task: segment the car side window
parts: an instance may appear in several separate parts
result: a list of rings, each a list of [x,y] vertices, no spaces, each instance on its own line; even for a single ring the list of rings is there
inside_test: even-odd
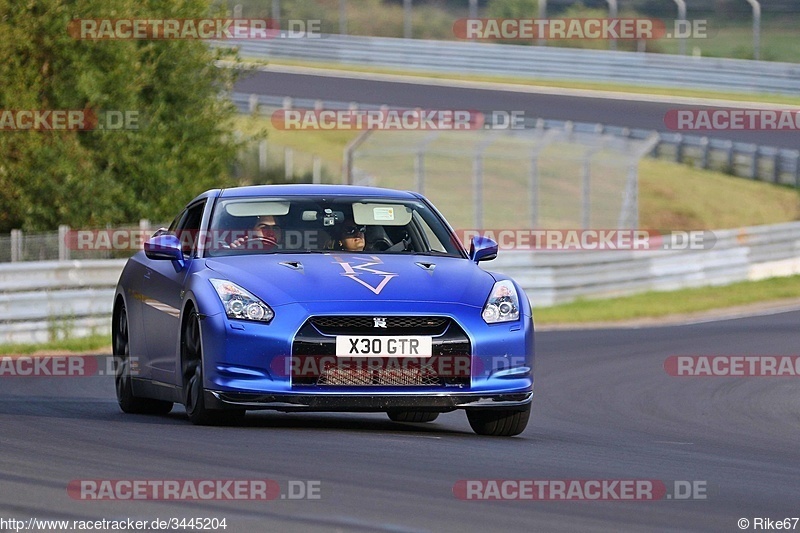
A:
[[[190,206],[180,215],[179,219],[176,219],[177,223],[173,222],[170,229],[178,238],[181,242],[184,255],[190,256],[197,250],[197,238],[200,233],[200,227],[202,220],[205,205],[205,201],[201,201]]]

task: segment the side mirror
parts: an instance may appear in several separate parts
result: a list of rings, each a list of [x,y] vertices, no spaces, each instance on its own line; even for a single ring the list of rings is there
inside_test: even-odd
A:
[[[166,260],[177,261],[182,268],[184,262],[184,258],[182,248],[180,241],[175,235],[169,234],[155,236],[144,243],[144,250],[147,257],[153,260]]]
[[[489,238],[480,236],[472,237],[469,253],[469,258],[476,263],[483,261],[489,261],[495,259],[498,253],[498,244],[493,240]]]

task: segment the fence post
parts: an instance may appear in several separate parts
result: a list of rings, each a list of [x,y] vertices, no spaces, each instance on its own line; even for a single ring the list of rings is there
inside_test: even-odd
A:
[[[617,0],[605,0],[608,4],[609,8],[609,18],[613,19],[617,18],[618,13],[618,9]],[[617,50],[617,44],[616,39],[611,38],[609,45],[609,50]]]
[[[375,130],[366,129],[357,137],[346,146],[344,151],[342,175],[344,184],[353,185],[355,151],[356,152],[358,148],[371,134]]]
[[[478,230],[482,229],[483,219],[483,155],[480,151],[475,154],[473,161],[473,194],[474,216],[474,229]]]
[[[681,21],[681,25],[684,26],[686,22],[686,5],[685,0],[674,0],[677,6],[678,10],[678,20]],[[682,36],[679,40],[679,55],[686,55],[686,38]],[[686,29],[682,27],[681,30]]]
[[[780,184],[780,166],[781,162],[780,157],[780,152],[776,151],[775,155],[773,157],[772,182],[776,184]]]
[[[474,216],[475,229],[483,229],[483,209],[484,205],[483,190],[483,155],[485,151],[496,139],[498,132],[494,131],[485,139],[478,143],[475,150],[475,155],[473,161],[473,194]]]
[[[268,163],[268,149],[267,140],[263,139],[259,142],[258,149],[258,164],[259,172],[262,173],[266,172]]]
[[[538,161],[538,151],[535,151],[531,159],[531,165],[529,177],[529,201],[531,205],[531,229],[535,229],[538,225],[539,203],[539,184]]]
[[[312,158],[312,168],[313,166],[312,175],[312,183],[316,184],[320,184],[322,180],[321,181],[321,176],[322,170],[320,157],[315,154]]]
[[[683,162],[684,144],[684,139],[682,134],[677,134],[676,137],[675,160],[678,164]]]
[[[11,256],[11,262],[17,262],[22,261],[23,255],[23,234],[22,230],[18,229],[12,229],[10,234]]]
[[[537,119],[536,124],[536,131],[541,136],[539,140],[538,145],[534,145],[530,158],[531,164],[528,183],[528,189],[530,206],[530,217],[531,229],[537,228],[540,208],[539,203],[539,188],[540,184],[538,163],[540,155],[544,149],[562,135],[562,131],[555,129],[545,130],[545,122],[541,119]]]
[[[761,7],[758,0],[747,0],[752,7],[753,23],[753,36],[754,60],[760,60],[760,33],[761,11]]]
[[[292,179],[294,175],[294,166],[293,149],[287,146],[284,151],[285,178],[287,181]]]
[[[143,243],[149,239],[151,234],[151,223],[149,219],[140,219],[139,224],[139,230],[141,237],[141,242]]]
[[[478,18],[478,0],[469,0],[469,19],[474,20]],[[475,40],[474,36],[473,38],[472,36],[471,40]]]
[[[412,0],[404,0],[403,4],[404,6],[404,39],[412,39]]]
[[[794,159],[794,169],[795,187],[800,189],[800,152],[795,152],[793,157]]]
[[[591,219],[591,163],[592,153],[591,151],[585,154],[582,171],[582,229],[586,229],[590,227]]]
[[[701,149],[701,169],[708,169],[709,165],[709,156],[710,146],[709,139],[705,136],[700,139]]]
[[[272,0],[272,17],[274,25],[278,25],[280,21],[281,15],[280,0]]]
[[[750,179],[756,180],[758,177],[758,161],[759,159],[758,148],[756,145],[752,145],[752,156],[751,163],[749,171],[749,175]]]
[[[538,17],[541,21],[547,18],[547,0],[539,0],[538,5]],[[540,34],[537,39],[537,46],[546,46],[547,40]]]
[[[420,149],[416,154],[414,171],[415,169],[415,191],[421,194],[424,194],[424,186],[425,176],[424,163],[425,153],[424,149]]]
[[[69,249],[67,240],[70,229],[69,225],[59,225],[58,230],[58,244],[59,252],[58,257],[59,261],[65,261],[70,259]]]
[[[347,27],[347,0],[339,0],[339,31],[340,35],[347,35],[348,32]]]
[[[250,114],[257,114],[259,109],[259,99],[257,94],[251,94],[249,98],[248,105],[249,110]]]
[[[728,140],[726,143],[726,166],[729,170],[732,175],[736,175],[735,166],[735,154],[733,149],[734,145],[733,141]]]

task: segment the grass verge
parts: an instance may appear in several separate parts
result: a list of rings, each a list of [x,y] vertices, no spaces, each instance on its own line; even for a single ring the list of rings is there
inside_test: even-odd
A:
[[[19,344],[0,344],[0,355],[29,355],[38,353],[59,352],[73,352],[77,353],[86,352],[91,352],[111,354],[111,342],[110,335],[96,335],[87,337],[60,340],[43,343]]]
[[[581,300],[551,307],[534,309],[535,324],[546,325],[573,323],[610,322],[665,317],[671,315],[692,313],[792,298],[800,298],[800,275],[788,277],[776,278],[752,282],[741,282],[719,287],[706,287],[665,292],[649,292],[625,297],[597,300]]]

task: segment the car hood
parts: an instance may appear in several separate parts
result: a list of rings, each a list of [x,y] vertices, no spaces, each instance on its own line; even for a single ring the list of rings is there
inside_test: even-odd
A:
[[[298,302],[371,301],[456,302],[477,307],[483,306],[494,283],[493,277],[468,259],[412,255],[326,254],[262,254],[254,255],[221,257],[206,260],[206,266],[222,278],[233,282],[248,290],[272,307]]]

